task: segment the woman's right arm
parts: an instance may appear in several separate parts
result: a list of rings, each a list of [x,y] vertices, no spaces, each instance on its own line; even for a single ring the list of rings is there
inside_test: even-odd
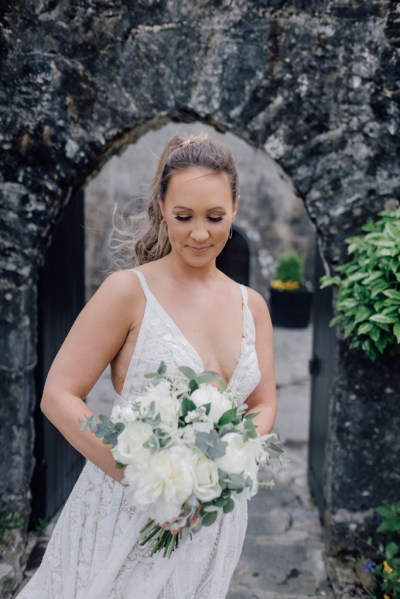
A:
[[[141,310],[137,307],[144,301],[137,278],[127,271],[120,271],[112,274],[106,279],[80,313],[54,360],[47,376],[40,407],[46,416],[75,448],[88,459],[117,481],[122,481],[123,472],[117,469],[109,447],[88,430],[81,432],[79,419],[94,415],[83,401],[106,367],[119,352],[131,330],[140,325]]]

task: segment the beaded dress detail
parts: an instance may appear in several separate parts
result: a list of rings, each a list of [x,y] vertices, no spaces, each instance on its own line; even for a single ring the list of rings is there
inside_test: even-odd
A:
[[[19,599],[222,599],[226,597],[232,575],[240,556],[247,525],[247,500],[243,498],[236,502],[235,510],[227,514],[221,514],[212,526],[203,528],[190,539],[186,538],[168,560],[159,554],[149,557],[149,546],[139,547],[140,530],[147,519],[146,512],[137,510],[129,501],[125,487],[105,474],[91,462],[87,462],[62,511],[48,545],[41,566],[18,596]],[[144,374],[157,368],[162,359],[171,370],[186,364],[198,372],[205,370],[199,355],[149,289],[143,273],[133,268],[140,281],[146,300],[146,306],[137,341],[129,366],[121,395],[115,394],[115,405],[125,405],[142,392],[148,382]],[[258,384],[260,375],[255,347],[255,325],[248,305],[247,288],[240,286],[242,295],[243,333],[240,357],[228,385],[245,400]]]

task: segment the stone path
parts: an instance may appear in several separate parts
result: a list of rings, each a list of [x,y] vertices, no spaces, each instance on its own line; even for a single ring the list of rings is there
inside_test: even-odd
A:
[[[227,599],[298,599],[326,597],[334,597],[327,579],[323,556],[322,533],[317,509],[310,496],[307,483],[307,448],[309,417],[310,383],[308,372],[308,360],[311,354],[311,328],[304,330],[294,330],[275,328],[275,362],[278,393],[278,415],[276,427],[284,444],[289,464],[272,472],[276,485],[275,490],[260,490],[257,496],[252,499],[249,505],[249,525],[241,558],[233,578]]]

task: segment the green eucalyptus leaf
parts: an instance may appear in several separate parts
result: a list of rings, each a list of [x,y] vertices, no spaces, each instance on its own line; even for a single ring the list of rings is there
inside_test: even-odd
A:
[[[213,445],[209,446],[207,450],[207,454],[210,458],[214,460],[224,456],[226,452],[226,445],[221,440],[217,440]]]
[[[234,510],[235,504],[233,499],[228,497],[227,502],[223,507],[223,511],[224,513],[228,513]]]
[[[235,426],[233,423],[229,423],[220,427],[219,428],[219,433],[221,438],[228,433],[236,431],[235,430]]]
[[[196,436],[196,440],[195,443],[198,448],[205,453],[206,453],[209,446],[210,441],[210,437],[209,433],[202,432],[198,432]]]
[[[192,369],[188,367],[184,366],[183,366],[179,368],[179,370],[184,376],[190,380],[198,378],[197,377],[196,372]]]
[[[158,377],[158,373],[156,372],[149,372],[145,374],[144,377],[148,379]]]
[[[222,496],[218,498],[212,503],[218,507],[222,508],[226,505],[228,504],[230,498]]]
[[[253,413],[246,414],[244,417],[245,420],[253,420],[254,418],[258,416],[259,412],[251,412]]]
[[[206,383],[217,382],[221,382],[222,378],[221,377],[218,373],[211,371],[206,371],[198,375],[196,379],[199,385]]]
[[[218,512],[216,511],[212,512],[209,512],[202,516],[202,525],[205,526],[209,526],[213,524],[216,520],[218,515]]]
[[[209,513],[218,511],[218,509],[216,505],[211,504],[209,505],[205,505],[202,510],[202,512],[204,512]]]
[[[227,482],[227,488],[234,491],[239,492],[241,491],[247,486],[245,478],[241,475],[237,474],[230,474],[228,478],[230,479]]]

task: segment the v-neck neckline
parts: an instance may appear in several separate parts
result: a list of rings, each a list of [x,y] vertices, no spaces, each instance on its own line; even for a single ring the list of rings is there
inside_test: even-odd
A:
[[[205,367],[204,362],[197,349],[184,333],[168,312],[159,301],[151,290],[143,273],[137,269],[131,269],[136,272],[144,285],[142,285],[146,298],[147,302],[150,299],[160,314],[168,321],[195,356],[203,371],[205,371]],[[218,374],[227,386],[231,386],[244,354],[244,346],[246,329],[245,324],[245,300],[242,289],[240,284],[239,284],[242,300],[242,333],[239,356],[230,378],[226,381],[220,372]]]

